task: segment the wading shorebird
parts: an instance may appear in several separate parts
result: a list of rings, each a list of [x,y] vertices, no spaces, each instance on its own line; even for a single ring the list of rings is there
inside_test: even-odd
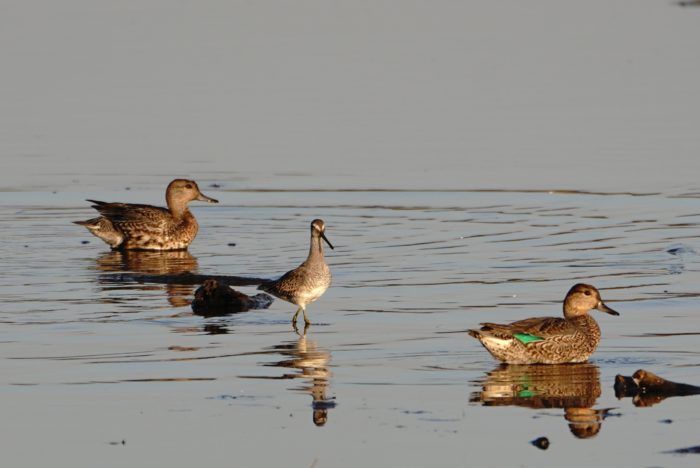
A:
[[[616,316],[620,314],[604,304],[597,289],[590,285],[580,283],[573,286],[567,294],[563,304],[564,318],[552,317],[542,317],[530,318],[506,324],[483,323],[479,330],[472,329],[467,332],[479,341],[496,359],[513,364],[550,364],[585,362],[595,350],[600,340],[600,329],[597,323],[588,313],[592,308]]]
[[[102,216],[84,221],[74,221],[75,224],[84,226],[94,235],[109,244],[112,249],[139,250],[179,250],[186,249],[198,233],[198,223],[188,208],[188,202],[195,200],[218,204],[218,201],[202,194],[194,180],[174,179],[166,189],[167,208],[142,204],[112,203],[87,199]]]
[[[279,279],[261,284],[258,289],[298,306],[297,310],[292,319],[292,324],[296,330],[296,320],[299,312],[303,312],[304,320],[307,327],[310,323],[306,311],[306,306],[321,297],[331,284],[332,276],[329,268],[324,259],[323,240],[333,249],[332,245],[325,235],[325,222],[320,219],[316,219],[311,222],[310,250],[307,259],[296,268],[284,274]]]

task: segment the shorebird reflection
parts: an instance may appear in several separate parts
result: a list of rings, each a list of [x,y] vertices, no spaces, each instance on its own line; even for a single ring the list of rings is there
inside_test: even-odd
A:
[[[545,365],[513,365],[501,364],[486,375],[485,379],[482,383],[482,391],[471,393],[470,402],[479,403],[485,406],[517,406],[535,409],[550,408],[562,408],[572,434],[578,438],[589,438],[597,435],[601,428],[603,419],[608,415],[609,409],[594,409],[593,407],[601,394],[600,380],[598,367],[589,363],[581,364]]]
[[[329,351],[318,346],[316,342],[307,338],[306,332],[295,341],[283,343],[270,348],[269,352],[284,355],[285,359],[275,362],[263,364],[272,367],[279,367],[292,370],[281,375],[271,376],[244,376],[250,378],[259,378],[284,380],[289,379],[300,379],[304,381],[302,385],[289,388],[290,390],[309,394],[312,398],[312,421],[317,426],[322,426],[326,424],[329,410],[336,406],[335,397],[328,397],[329,382],[332,375],[328,368],[331,355]]]

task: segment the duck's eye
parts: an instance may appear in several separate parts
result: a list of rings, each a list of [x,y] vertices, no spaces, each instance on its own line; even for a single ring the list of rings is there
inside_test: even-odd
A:
[[[190,189],[192,189],[193,188],[191,184],[190,185],[189,183],[185,185],[185,188]]]
[[[590,291],[585,291],[584,293],[586,296],[590,296],[591,294],[591,292]]]

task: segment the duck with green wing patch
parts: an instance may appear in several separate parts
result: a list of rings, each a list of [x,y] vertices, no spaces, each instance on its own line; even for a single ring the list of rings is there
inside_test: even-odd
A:
[[[591,285],[580,283],[573,286],[567,294],[563,305],[564,317],[542,317],[530,318],[506,324],[483,323],[479,330],[472,329],[467,332],[479,341],[496,359],[513,364],[556,364],[585,362],[597,348],[601,334],[598,324],[588,313],[592,308],[616,316],[620,314],[610,308],[602,301],[599,291]]]

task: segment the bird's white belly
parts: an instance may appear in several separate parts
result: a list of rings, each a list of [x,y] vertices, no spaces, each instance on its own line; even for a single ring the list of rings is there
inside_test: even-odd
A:
[[[502,339],[491,336],[483,338],[484,343],[488,344],[488,348],[496,352],[503,351],[509,349],[513,344],[513,339]]]
[[[328,286],[324,285],[322,286],[318,286],[314,288],[305,291],[299,295],[299,302],[304,304],[308,304],[316,300],[323,295],[323,294],[328,288]]]

